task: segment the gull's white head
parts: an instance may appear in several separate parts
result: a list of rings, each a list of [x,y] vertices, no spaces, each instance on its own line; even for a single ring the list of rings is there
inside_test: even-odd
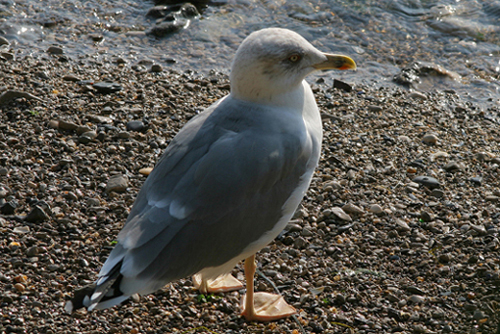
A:
[[[254,32],[247,37],[238,48],[232,66],[230,78],[231,82],[231,93],[233,97],[249,101],[260,102],[270,101],[275,97],[298,89],[306,76],[315,70],[334,69],[356,69],[355,62],[349,57],[340,55],[326,54],[319,51],[300,35],[290,30],[278,28],[269,28]]]

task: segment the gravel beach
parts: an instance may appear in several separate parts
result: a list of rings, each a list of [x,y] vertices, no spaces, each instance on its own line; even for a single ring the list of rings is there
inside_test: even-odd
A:
[[[323,118],[325,135],[321,160],[308,193],[283,235],[256,255],[261,274],[255,282],[259,291],[273,291],[272,281],[288,302],[300,311],[296,317],[271,323],[247,323],[239,315],[239,300],[244,291],[213,295],[200,295],[189,278],[173,283],[158,292],[105,311],[64,313],[64,305],[76,289],[91,283],[109,253],[147,174],[182,125],[197,113],[230,91],[227,75],[214,72],[204,76],[190,71],[178,73],[147,62],[131,65],[115,60],[72,59],[55,47],[39,57],[3,50],[0,62],[0,294],[1,308],[0,333],[406,333],[500,333],[500,148],[499,105],[493,105],[486,112],[463,100],[453,92],[418,93],[395,87],[333,85],[331,77],[319,78],[312,83]],[[241,264],[232,271],[237,278],[244,279]]]

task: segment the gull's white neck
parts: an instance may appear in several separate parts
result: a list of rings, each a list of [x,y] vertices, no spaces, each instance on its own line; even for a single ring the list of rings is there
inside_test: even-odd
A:
[[[288,108],[294,110],[302,110],[306,104],[313,103],[316,105],[310,86],[304,79],[303,81],[294,87],[289,87],[285,90],[279,90],[268,87],[252,87],[250,90],[249,87],[245,87],[245,93],[240,92],[236,87],[231,87],[231,97],[237,99],[253,103],[270,106]]]

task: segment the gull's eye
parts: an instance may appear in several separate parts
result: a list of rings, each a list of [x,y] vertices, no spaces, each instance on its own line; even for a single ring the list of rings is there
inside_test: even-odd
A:
[[[299,61],[301,58],[301,56],[297,54],[292,54],[294,55],[289,56],[288,60],[294,63]]]

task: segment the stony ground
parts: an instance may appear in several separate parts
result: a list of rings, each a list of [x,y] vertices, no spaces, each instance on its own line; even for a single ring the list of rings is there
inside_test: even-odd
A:
[[[451,92],[424,94],[397,89],[358,86],[349,92],[332,87],[331,79],[320,79],[313,86],[324,117],[325,137],[320,165],[303,204],[284,234],[257,255],[262,276],[257,279],[257,290],[273,290],[272,281],[290,304],[299,310],[297,317],[266,324],[248,323],[239,317],[238,304],[242,292],[200,296],[189,279],[173,283],[159,292],[105,311],[64,313],[63,306],[75,289],[92,282],[111,249],[145,177],[144,168],[152,168],[165,147],[186,120],[228,92],[228,77],[214,72],[204,77],[190,72],[175,73],[147,63],[129,64],[119,58],[99,61],[72,59],[53,51],[37,57],[6,51],[0,63],[0,307],[0,333],[405,333],[500,333],[500,239],[500,152],[499,107],[492,105],[490,110],[478,110]],[[240,265],[232,273],[242,279]]]

